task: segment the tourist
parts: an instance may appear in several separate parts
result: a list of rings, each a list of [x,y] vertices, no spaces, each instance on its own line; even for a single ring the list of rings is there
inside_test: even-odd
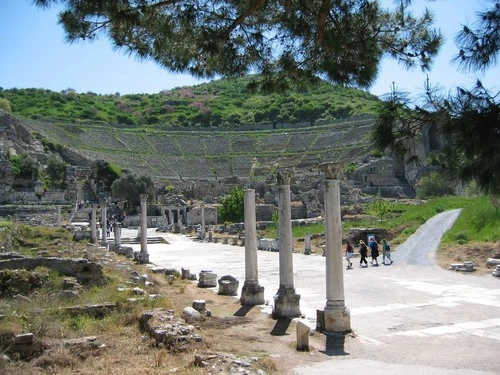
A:
[[[376,266],[380,265],[378,263],[379,249],[378,244],[375,240],[374,237],[370,237],[368,246],[370,247],[371,251],[371,259],[372,257],[371,264],[375,266]],[[375,261],[375,265],[374,263]]]
[[[353,255],[353,247],[348,240],[347,242],[346,240],[346,247],[345,249],[346,253],[345,257],[348,264],[346,269],[352,269],[352,264],[351,259]]]
[[[359,244],[360,262],[360,266],[363,267],[363,262],[367,268],[368,265],[367,260],[368,252],[367,247],[363,240],[360,240]]]
[[[390,251],[390,246],[385,239],[382,242],[383,258],[383,262],[381,262],[385,265],[386,264],[385,262],[386,256],[389,261],[391,262],[388,264],[392,264],[393,262],[391,258]]]

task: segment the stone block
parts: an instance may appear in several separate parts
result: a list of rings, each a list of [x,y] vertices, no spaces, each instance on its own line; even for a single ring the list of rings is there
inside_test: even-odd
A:
[[[239,284],[238,280],[232,276],[228,275],[221,277],[218,281],[219,287],[218,294],[220,295],[224,295],[233,296],[237,295],[238,288]]]
[[[310,327],[304,322],[300,320],[298,321],[297,322],[296,328],[297,342],[297,350],[302,351],[309,351],[309,339]]]
[[[201,271],[199,274],[199,280],[198,287],[206,288],[209,287],[216,287],[217,285],[217,274],[214,273],[209,271]]]

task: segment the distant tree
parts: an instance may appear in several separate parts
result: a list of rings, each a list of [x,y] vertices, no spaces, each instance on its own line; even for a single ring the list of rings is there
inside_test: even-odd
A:
[[[53,156],[48,158],[47,164],[45,168],[46,182],[49,188],[50,187],[62,188],[64,184],[65,173],[65,169],[67,164],[59,158]]]
[[[149,200],[153,200],[155,192],[154,182],[150,176],[137,176],[133,174],[125,174],[114,181],[111,187],[113,198],[122,200],[126,200],[131,211],[135,213],[136,207],[140,206],[140,194],[148,194]]]
[[[120,167],[115,164],[108,162],[104,160],[98,160],[95,165],[96,169],[95,170],[95,180],[97,181],[99,189],[103,188],[105,190],[110,190],[114,181],[118,179],[123,173]]]
[[[381,223],[388,214],[389,214],[390,210],[393,205],[391,202],[382,198],[380,191],[379,191],[377,195],[376,200],[368,205],[368,213],[378,218]]]
[[[13,175],[18,178],[29,179],[33,181],[37,180],[39,176],[39,165],[36,159],[35,159],[26,153],[23,153],[10,156],[9,160],[12,166]]]
[[[456,183],[445,176],[441,173],[433,172],[426,176],[422,176],[418,181],[416,190],[417,194],[417,198],[426,198],[446,196],[450,195],[454,195]]]
[[[243,221],[244,217],[244,194],[243,189],[239,187],[235,187],[221,200],[221,204],[218,208],[218,216],[222,221],[235,222],[239,222]]]
[[[154,61],[163,67],[175,72],[187,72],[197,77],[240,76],[250,73],[262,73],[253,85],[263,89],[286,90],[292,83],[317,81],[320,76],[336,83],[368,87],[376,79],[381,59],[386,56],[396,59],[408,67],[419,66],[423,69],[428,69],[441,43],[441,35],[432,28],[433,16],[427,11],[420,17],[415,17],[408,8],[409,0],[400,0],[394,10],[386,10],[377,0],[352,0],[268,1],[264,0],[244,1],[165,1],[151,0],[129,1],[89,0],[80,1],[66,0],[33,0],[36,5],[44,7],[59,4],[66,8],[59,14],[59,21],[64,27],[68,42],[96,39],[98,35],[104,35],[118,48],[142,58]]]

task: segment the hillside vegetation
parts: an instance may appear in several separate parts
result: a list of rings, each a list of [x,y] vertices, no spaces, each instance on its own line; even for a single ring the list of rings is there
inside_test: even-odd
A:
[[[374,115],[381,104],[377,97],[359,89],[341,87],[324,82],[311,87],[297,87],[295,91],[277,94],[257,94],[248,89],[251,76],[241,78],[218,80],[189,87],[187,86],[162,91],[156,94],[102,95],[90,92],[78,93],[71,88],[58,92],[38,88],[22,89],[0,89],[0,98],[7,100],[14,115],[34,119],[56,119],[74,123],[86,122],[101,123],[121,127],[125,126],[133,128],[145,127],[160,130],[171,127],[237,127],[241,125],[276,124],[306,122],[311,124],[362,115]]]

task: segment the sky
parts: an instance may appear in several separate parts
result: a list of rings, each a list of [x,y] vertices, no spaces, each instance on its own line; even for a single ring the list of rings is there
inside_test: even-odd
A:
[[[80,93],[91,92],[102,94],[110,94],[157,93],[165,89],[194,85],[203,82],[186,74],[173,73],[161,68],[151,61],[142,61],[133,56],[129,56],[120,51],[113,50],[111,43],[103,36],[96,42],[80,42],[72,44],[65,42],[64,32],[61,25],[57,24],[57,9],[41,9],[34,6],[31,0],[0,0],[0,13],[2,17],[0,24],[0,88],[41,88],[59,92],[71,88]],[[477,11],[491,4],[491,0],[441,0],[433,1],[415,0],[419,10],[426,6],[433,10],[435,17],[435,24],[444,36],[445,43],[430,73],[423,72],[419,69],[407,70],[392,60],[386,59],[382,61],[378,78],[368,91],[379,96],[390,92],[393,81],[399,90],[411,93],[421,92],[427,75],[432,85],[441,87],[446,91],[453,91],[457,86],[470,87],[480,78],[484,86],[496,91],[500,91],[500,65],[489,69],[484,73],[465,74],[449,63],[457,50],[454,43],[454,36],[463,24],[471,24]]]

